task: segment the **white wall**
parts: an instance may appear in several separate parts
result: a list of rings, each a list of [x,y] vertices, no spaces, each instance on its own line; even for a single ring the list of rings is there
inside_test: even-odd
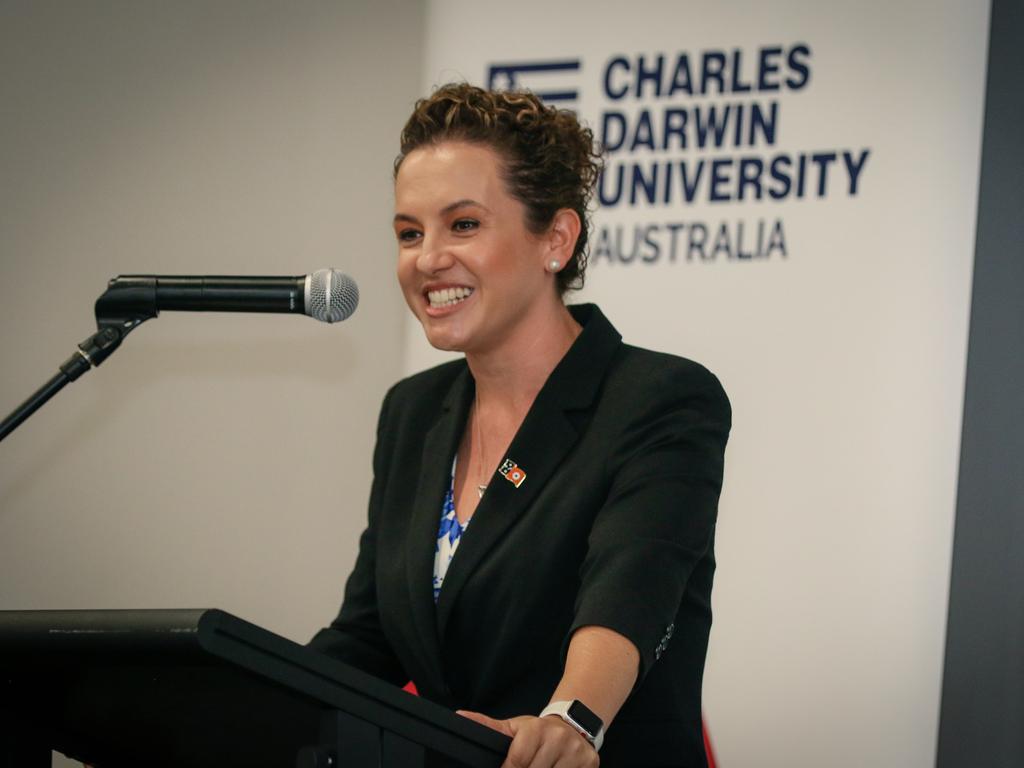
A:
[[[166,313],[136,330],[109,361],[68,387],[0,445],[0,609],[218,606],[301,641],[333,617],[364,521],[377,409],[385,388],[399,376],[404,304],[394,284],[390,174],[399,130],[418,92],[423,10],[418,2],[300,3],[233,1],[209,3],[3,3],[0,11],[0,409],[5,415],[48,378],[95,327],[91,307],[110,277],[122,273],[217,274],[301,274],[323,266],[338,267],[358,280],[363,300],[353,319],[333,327],[302,317]]]

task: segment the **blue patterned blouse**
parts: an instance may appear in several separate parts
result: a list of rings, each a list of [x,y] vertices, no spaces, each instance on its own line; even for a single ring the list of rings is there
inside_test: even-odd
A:
[[[453,461],[449,486],[443,502],[435,553],[433,576],[433,593],[435,604],[438,600],[443,582],[451,561],[470,522],[460,523],[457,518],[454,505],[454,486],[457,456]]]

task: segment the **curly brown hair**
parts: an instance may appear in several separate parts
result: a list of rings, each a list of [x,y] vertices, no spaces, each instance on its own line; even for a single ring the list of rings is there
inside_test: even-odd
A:
[[[490,91],[464,83],[453,83],[439,87],[428,97],[419,100],[401,133],[399,154],[394,163],[395,178],[405,157],[417,148],[449,141],[462,141],[485,145],[496,151],[503,160],[503,175],[509,193],[526,207],[526,226],[537,235],[549,229],[557,210],[572,209],[579,215],[582,225],[571,259],[556,275],[559,293],[582,288],[587,263],[590,222],[589,209],[602,164],[600,151],[596,151],[592,131],[581,125],[574,112],[546,105],[535,95],[527,91]]]

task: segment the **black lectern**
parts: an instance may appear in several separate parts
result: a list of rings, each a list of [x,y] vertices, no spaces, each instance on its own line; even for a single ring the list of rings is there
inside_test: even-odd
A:
[[[51,749],[101,768],[343,768],[445,766],[498,767],[510,744],[507,737],[327,657],[219,610],[109,610],[101,611],[0,611],[0,767],[33,768],[51,765]]]

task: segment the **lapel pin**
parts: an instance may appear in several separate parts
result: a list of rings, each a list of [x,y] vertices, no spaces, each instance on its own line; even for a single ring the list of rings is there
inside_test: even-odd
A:
[[[510,459],[506,458],[499,468],[499,473],[517,488],[521,486],[526,478],[526,472]]]

